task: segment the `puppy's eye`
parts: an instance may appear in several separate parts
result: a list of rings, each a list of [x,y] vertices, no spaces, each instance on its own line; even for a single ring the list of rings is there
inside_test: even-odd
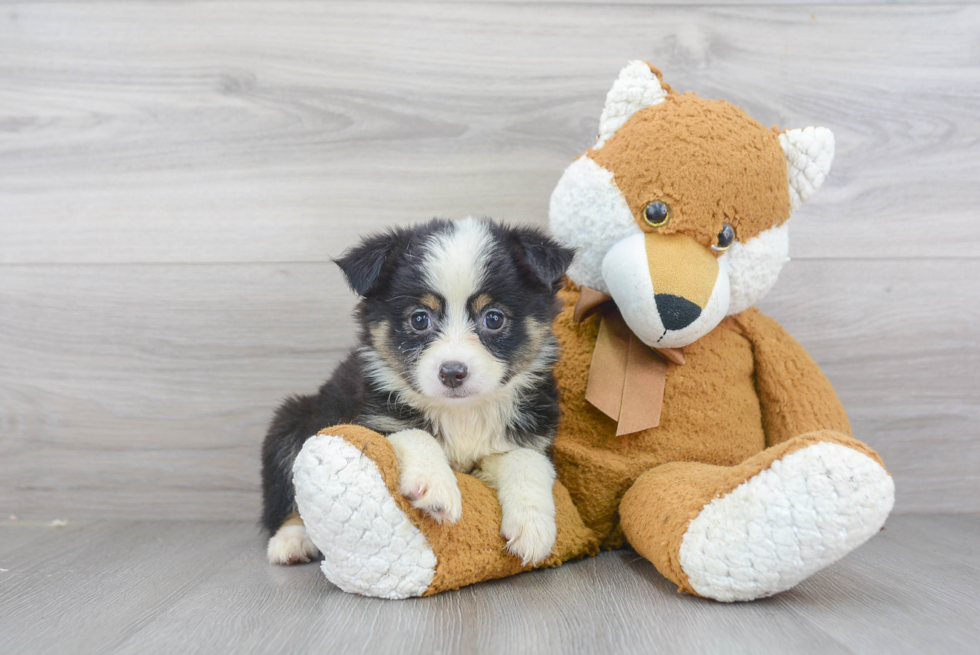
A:
[[[497,310],[489,310],[484,316],[483,323],[487,329],[495,331],[500,329],[504,326],[505,319],[502,313]]]
[[[671,213],[669,205],[660,201],[656,201],[647,205],[644,214],[644,220],[650,227],[663,227],[669,222]]]
[[[734,230],[730,224],[724,223],[722,229],[717,236],[717,242],[711,246],[714,251],[725,251],[731,246],[735,239],[735,235]]]
[[[418,310],[411,315],[410,320],[411,327],[415,330],[421,332],[427,330],[430,325],[430,319],[428,313],[423,310]]]

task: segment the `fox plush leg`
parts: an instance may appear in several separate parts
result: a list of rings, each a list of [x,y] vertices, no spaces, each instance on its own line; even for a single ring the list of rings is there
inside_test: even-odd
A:
[[[772,447],[731,468],[686,462],[666,463],[643,474],[628,491],[620,506],[622,526],[629,543],[682,591],[726,602],[763,598],[790,588],[810,575],[847,554],[879,531],[894,503],[894,484],[874,450],[839,432],[819,431],[799,436]]]
[[[345,425],[332,427],[307,441],[293,466],[297,505],[312,542],[325,555],[321,567],[328,580],[347,592],[386,598],[424,596],[531,569],[508,552],[501,534],[501,512],[495,491],[473,476],[456,473],[462,508],[456,521],[434,519],[430,508],[419,506],[420,499],[402,495],[396,452],[387,438],[360,426]],[[557,537],[551,555],[538,566],[556,566],[569,559],[598,551],[595,538],[582,522],[565,488],[559,482],[554,485]]]

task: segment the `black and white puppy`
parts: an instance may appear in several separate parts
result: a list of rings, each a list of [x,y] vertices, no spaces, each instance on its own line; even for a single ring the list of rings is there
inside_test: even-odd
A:
[[[468,218],[457,222],[435,220],[414,228],[401,228],[368,238],[336,260],[352,288],[363,298],[354,313],[360,325],[360,345],[342,362],[316,395],[289,398],[278,410],[263,445],[264,525],[271,535],[267,550],[270,562],[284,564],[305,561],[318,555],[295,508],[291,466],[305,441],[323,428],[342,423],[362,424],[387,436],[399,460],[401,493],[437,521],[457,522],[463,509],[454,471],[473,473],[497,490],[502,512],[501,532],[511,553],[528,563],[538,563],[550,554],[556,535],[553,487],[555,472],[549,453],[559,420],[557,389],[552,370],[559,352],[550,324],[559,308],[555,295],[574,253],[534,228],[502,226],[485,219]]]

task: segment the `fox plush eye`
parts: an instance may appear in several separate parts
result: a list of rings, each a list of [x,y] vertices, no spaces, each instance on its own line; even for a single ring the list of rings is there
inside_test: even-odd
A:
[[[484,316],[483,322],[485,327],[490,330],[495,331],[502,328],[505,320],[503,314],[497,310],[489,310]]]
[[[651,203],[645,208],[644,219],[647,224],[652,227],[663,227],[670,221],[670,207],[665,203],[660,201],[656,201]]]
[[[410,324],[413,329],[420,332],[427,330],[430,325],[430,319],[428,313],[423,310],[418,310],[411,315],[410,320]]]
[[[734,230],[730,224],[724,223],[722,229],[717,236],[717,242],[711,246],[714,251],[725,251],[731,246],[735,239],[735,235]]]

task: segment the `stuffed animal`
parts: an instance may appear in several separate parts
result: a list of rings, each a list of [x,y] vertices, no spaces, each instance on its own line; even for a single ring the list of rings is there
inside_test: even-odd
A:
[[[834,137],[827,128],[768,130],[732,104],[676,93],[648,63],[632,62],[624,68],[608,94],[595,145],[567,168],[551,198],[550,223],[554,235],[577,250],[555,328],[562,350],[557,372],[563,415],[554,447],[557,537],[553,552],[540,566],[553,566],[606,549],[631,546],[684,592],[721,601],[751,600],[784,591],[862,544],[881,528],[894,503],[894,485],[876,452],[852,436],[848,419],[831,385],[805,351],[776,322],[750,307],[768,292],[788,258],[787,220],[823,183],[833,159]],[[322,571],[345,591],[390,598],[428,595],[529,569],[508,553],[500,533],[501,512],[494,491],[471,475],[457,474],[464,507],[459,523],[437,523],[399,494],[396,456],[385,438],[360,426],[334,426],[307,441],[293,468],[297,503],[311,539],[323,554]]]

